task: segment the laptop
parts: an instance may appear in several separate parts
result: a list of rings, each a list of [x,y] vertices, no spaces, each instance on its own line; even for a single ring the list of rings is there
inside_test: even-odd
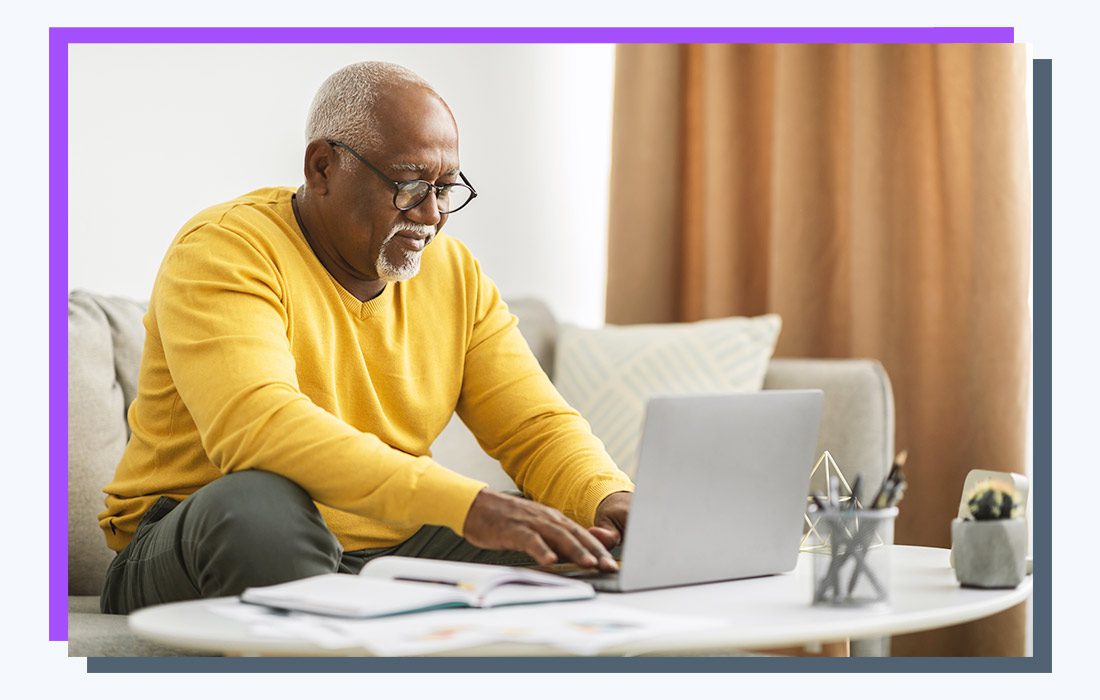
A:
[[[803,529],[802,520],[818,438],[824,394],[819,389],[687,396],[653,397],[647,404],[635,478],[636,488],[622,548],[619,572],[607,573],[563,567],[555,572],[588,581],[599,591],[624,592],[720,581],[782,573],[795,569]]]

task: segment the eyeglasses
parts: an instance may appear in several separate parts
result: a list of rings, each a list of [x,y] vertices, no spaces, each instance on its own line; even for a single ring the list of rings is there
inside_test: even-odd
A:
[[[424,180],[394,181],[345,143],[334,140],[326,140],[330,145],[345,149],[368,168],[395,188],[393,203],[399,211],[408,211],[417,207],[434,191],[438,211],[442,214],[454,213],[464,207],[478,195],[463,173],[459,172],[462,183],[449,183],[438,185]]]

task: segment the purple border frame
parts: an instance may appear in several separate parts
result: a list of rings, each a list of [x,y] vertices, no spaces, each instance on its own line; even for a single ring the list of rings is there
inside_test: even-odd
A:
[[[437,27],[415,28],[220,28],[51,28],[51,39],[74,43],[907,43],[1013,43],[1015,30],[1010,27],[844,27],[829,28],[795,27],[712,28],[586,27],[473,27],[453,28]]]
[[[1013,27],[968,27],[704,28],[519,27],[413,28],[222,28],[50,28],[49,44],[49,366],[49,641],[68,640],[68,457],[67,390],[68,204],[68,46],[75,43],[524,43],[1014,43]]]

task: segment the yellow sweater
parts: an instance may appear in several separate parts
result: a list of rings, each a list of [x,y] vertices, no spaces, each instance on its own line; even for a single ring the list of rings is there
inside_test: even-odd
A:
[[[127,416],[133,433],[106,493],[106,511],[99,515],[110,548],[120,550],[128,543],[145,511],[162,494],[180,500],[222,475],[254,467],[282,475],[306,489],[345,550],[390,546],[404,541],[424,524],[445,525],[460,534],[471,502],[485,484],[460,475],[433,461],[428,449],[456,410],[491,456],[497,459],[523,492],[589,527],[599,502],[611,492],[634,489],[583,420],[561,398],[535,360],[497,290],[464,245],[442,233],[424,250],[420,274],[406,282],[388,284],[378,297],[362,303],[341,287],[315,257],[294,221],[289,187],[260,190],[199,213],[176,236],[161,264],[144,324],[147,332],[136,397]]]

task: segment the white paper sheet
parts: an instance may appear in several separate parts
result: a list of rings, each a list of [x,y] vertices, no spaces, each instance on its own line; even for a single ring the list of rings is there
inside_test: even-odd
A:
[[[249,625],[249,633],[268,638],[298,638],[328,649],[358,648],[379,656],[406,656],[444,652],[490,644],[544,644],[566,653],[591,655],[613,646],[671,634],[682,634],[712,629],[721,624],[710,618],[679,616],[654,613],[597,601],[580,601],[488,609],[453,609],[367,620],[354,620],[316,616],[303,613],[281,614],[260,607],[233,602],[212,603],[211,610]]]

